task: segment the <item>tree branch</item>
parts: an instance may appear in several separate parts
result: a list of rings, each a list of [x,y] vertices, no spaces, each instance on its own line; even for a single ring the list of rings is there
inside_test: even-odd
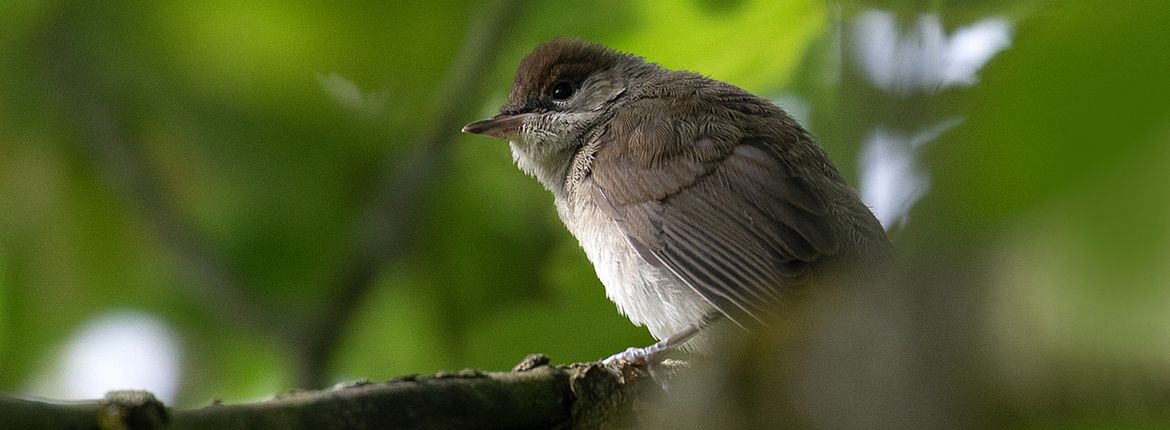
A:
[[[6,424],[21,428],[243,429],[458,428],[529,428],[596,429],[630,425],[633,419],[630,412],[638,404],[648,400],[662,389],[643,368],[631,366],[612,368],[596,363],[556,366],[546,366],[547,358],[535,354],[511,372],[481,372],[472,370],[421,377],[409,376],[382,383],[361,381],[318,391],[295,392],[259,402],[229,405],[215,404],[197,409],[183,410],[167,409],[146,391],[112,392],[103,400],[69,403],[0,398],[0,409],[7,414]]]

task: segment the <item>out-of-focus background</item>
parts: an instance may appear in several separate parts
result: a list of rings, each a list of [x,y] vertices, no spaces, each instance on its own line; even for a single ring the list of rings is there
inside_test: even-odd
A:
[[[112,2],[8,1],[0,11],[0,392],[58,399],[93,398],[115,388],[147,388],[176,406],[256,399],[293,388],[465,368],[505,370],[530,352],[544,352],[558,362],[593,360],[652,339],[615,311],[573,238],[560,226],[547,193],[513,166],[505,143],[457,133],[462,124],[492,114],[505,97],[517,62],[537,43],[558,36],[581,37],[735,84],[776,101],[809,128],[887,226],[900,254],[910,347],[931,375],[951,375],[963,414],[996,416],[988,422],[1159,426],[1170,421],[1170,100],[1170,7],[1162,1],[821,1],[791,0],[388,2]]]

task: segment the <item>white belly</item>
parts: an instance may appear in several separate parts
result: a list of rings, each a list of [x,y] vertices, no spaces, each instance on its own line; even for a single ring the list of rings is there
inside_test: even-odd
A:
[[[702,319],[715,308],[696,292],[673,275],[651,266],[634,250],[616,223],[592,203],[579,201],[572,209],[558,201],[557,208],[562,211],[570,210],[574,212],[571,217],[561,216],[569,230],[576,236],[604,286],[607,295],[632,322],[640,326],[646,326],[656,339],[663,339]]]

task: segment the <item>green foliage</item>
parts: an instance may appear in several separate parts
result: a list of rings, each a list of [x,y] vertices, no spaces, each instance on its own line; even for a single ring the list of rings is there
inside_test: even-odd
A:
[[[445,101],[438,100],[470,25],[494,2],[389,2],[384,4],[193,2],[14,2],[0,7],[0,173],[0,391],[23,393],[54,370],[64,345],[88,320],[116,309],[152,312],[180,332],[184,356],[180,406],[261,397],[297,386],[304,334],[335,296],[346,262],[358,252],[364,212],[388,189],[385,178],[406,167]],[[536,43],[557,36],[582,37],[739,85],[768,97],[797,95],[810,106],[808,126],[852,182],[857,183],[859,146],[876,125],[911,128],[957,116],[962,123],[926,146],[923,162],[933,187],[893,236],[914,271],[955,274],[950,290],[975,297],[980,356],[1002,365],[997,374],[1018,404],[991,411],[1027,415],[1048,398],[1029,387],[1053,384],[1071,407],[1135,387],[1110,378],[1119,373],[1164,391],[1168,381],[1154,377],[1167,363],[1170,208],[1167,189],[1170,154],[1169,13],[1163,2],[925,2],[852,2],[706,1],[531,2],[505,22],[503,43],[474,74],[485,94],[454,94],[474,115],[452,119],[451,128],[492,113],[505,97],[515,65]],[[400,194],[385,197],[411,206],[402,254],[377,266],[374,286],[339,331],[322,373],[331,381],[465,368],[507,369],[529,352],[544,352],[559,362],[592,360],[652,340],[610,304],[579,247],[557,220],[548,193],[514,167],[505,143],[462,135],[445,144],[417,203]],[[995,14],[1015,21],[1013,44],[982,69],[978,85],[904,97],[882,93],[857,72],[842,39],[852,15],[871,7],[889,8],[907,26],[923,12],[939,13],[948,32]],[[183,262],[159,217],[190,228],[195,244],[225,268],[244,299],[264,310],[261,315],[231,315]],[[111,132],[162,193],[143,201],[126,178],[134,174],[100,139]],[[1086,414],[1086,427],[1102,418]]]

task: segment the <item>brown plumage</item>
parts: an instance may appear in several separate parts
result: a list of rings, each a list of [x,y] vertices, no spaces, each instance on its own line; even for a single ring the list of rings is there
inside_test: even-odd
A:
[[[586,250],[610,296],[635,323],[647,325],[658,339],[704,326],[711,315],[724,315],[744,326],[773,312],[788,292],[817,279],[818,272],[829,261],[882,262],[891,252],[883,229],[807,132],[780,108],[737,87],[688,72],[667,70],[638,57],[575,40],[560,39],[540,45],[521,62],[508,101],[496,117],[467,125],[465,131],[509,139],[517,164],[552,191],[561,217]]]

